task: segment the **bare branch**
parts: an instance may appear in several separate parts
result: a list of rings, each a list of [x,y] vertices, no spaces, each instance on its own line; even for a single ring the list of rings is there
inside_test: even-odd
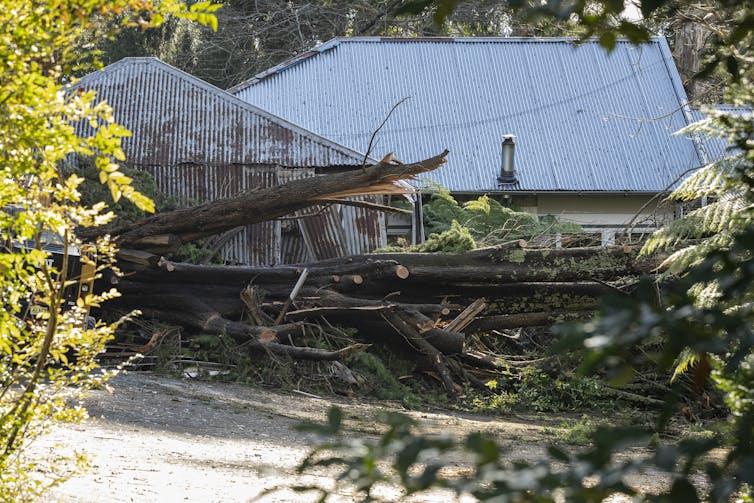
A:
[[[403,98],[394,105],[388,113],[385,118],[379,126],[373,133],[370,138],[368,145],[362,164],[362,170],[364,170],[366,166],[366,162],[371,153],[373,142],[375,138],[378,133],[387,122],[393,113],[400,105],[412,97],[408,96]]]

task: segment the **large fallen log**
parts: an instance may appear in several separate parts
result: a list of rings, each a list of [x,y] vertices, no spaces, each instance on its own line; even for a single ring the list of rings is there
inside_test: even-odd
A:
[[[293,346],[279,343],[287,336],[301,332],[302,328],[301,324],[292,324],[269,327],[257,327],[226,319],[209,306],[194,297],[186,296],[144,296],[137,303],[143,306],[151,306],[142,308],[145,315],[158,318],[163,321],[196,328],[206,333],[231,336],[240,347],[252,351],[286,356],[295,359],[326,361],[340,360],[356,352],[362,351],[370,347],[365,344],[357,344],[333,351],[314,348]]]
[[[330,174],[326,176],[294,180],[284,184],[268,188],[254,189],[234,197],[210,202],[197,206],[158,214],[138,222],[111,227],[87,229],[81,231],[81,238],[91,239],[98,235],[109,234],[117,237],[117,241],[121,247],[165,253],[176,249],[182,244],[227,231],[236,227],[270,220],[294,213],[298,210],[326,201],[351,196],[374,194],[392,194],[403,193],[407,190],[394,185],[399,180],[412,179],[415,175],[436,169],[445,162],[447,151],[439,155],[413,164],[394,164],[389,157],[379,163],[363,169]]]

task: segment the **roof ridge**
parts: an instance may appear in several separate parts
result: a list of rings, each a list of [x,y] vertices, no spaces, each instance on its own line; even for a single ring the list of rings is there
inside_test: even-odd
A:
[[[352,37],[344,36],[338,36],[321,45],[327,44],[335,40],[342,42],[378,42],[395,41],[418,42],[462,42],[466,43],[477,42],[499,42],[503,41],[514,42],[564,42],[579,41],[585,43],[599,43],[599,37],[591,37],[584,39],[576,36],[530,37],[490,36],[420,36],[412,37],[390,36],[356,36]],[[626,37],[617,37],[615,41],[625,43],[633,43]],[[649,40],[653,42],[666,37],[660,35],[652,35]]]
[[[298,54],[251,77],[227,89],[229,93],[236,94],[252,86],[269,77],[329,50],[336,48],[342,43],[366,42],[371,43],[399,42],[412,43],[491,43],[495,42],[516,43],[567,43],[577,45],[599,43],[599,39],[595,37],[584,39],[577,37],[451,37],[444,36],[428,37],[400,37],[378,36],[359,36],[353,37],[337,36],[308,50]],[[651,36],[648,43],[657,43],[666,37],[659,35]],[[620,37],[616,39],[616,43],[632,43],[628,38]]]

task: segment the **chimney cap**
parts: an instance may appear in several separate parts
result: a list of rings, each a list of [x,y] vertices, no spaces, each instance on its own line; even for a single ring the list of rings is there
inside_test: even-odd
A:
[[[502,144],[500,173],[497,179],[499,185],[507,185],[516,183],[516,175],[514,165],[515,135],[509,133],[502,135]]]

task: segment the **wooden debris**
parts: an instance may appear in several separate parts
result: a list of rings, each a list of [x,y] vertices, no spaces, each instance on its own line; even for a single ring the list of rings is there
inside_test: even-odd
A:
[[[487,304],[486,299],[482,298],[476,300],[471,304],[445,327],[445,330],[453,332],[462,332],[466,326],[472,322],[476,316],[487,308]]]
[[[279,314],[274,323],[275,325],[279,325],[282,321],[286,313],[297,296],[308,276],[308,269],[304,268],[301,273],[293,289],[290,294],[287,298]]]

